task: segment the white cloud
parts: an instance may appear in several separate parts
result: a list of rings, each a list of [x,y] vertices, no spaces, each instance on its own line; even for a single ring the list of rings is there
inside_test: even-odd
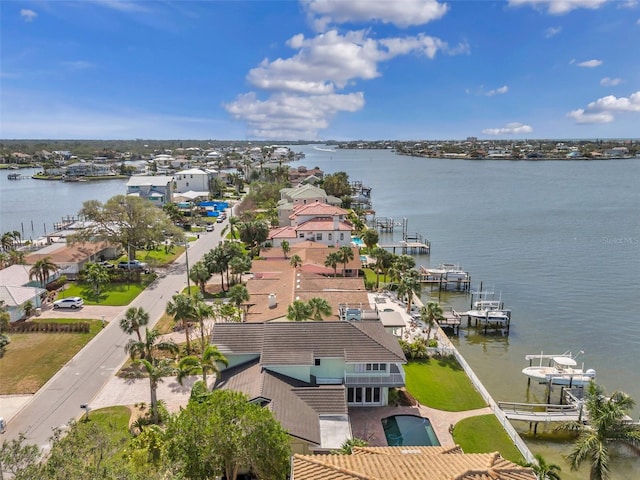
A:
[[[496,89],[490,90],[485,93],[486,96],[493,96],[499,94],[503,94],[507,93],[509,89],[507,85],[502,86]]]
[[[442,18],[448,10],[448,6],[435,0],[374,1],[368,0],[301,0],[301,2],[311,16],[317,16],[312,20],[319,31],[324,31],[330,24],[340,24],[349,22],[358,23],[376,21],[392,24],[402,28],[418,25],[422,25],[434,20]]]
[[[29,22],[33,21],[38,15],[35,11],[28,9],[21,9],[20,12],[21,17],[26,21]]]
[[[482,130],[482,134],[493,135],[505,135],[522,134],[534,132],[531,126],[516,122],[511,123],[507,123],[504,127],[498,128],[490,128]]]
[[[79,60],[77,61],[68,61],[62,62],[62,65],[72,70],[83,70],[88,69],[93,67],[95,66],[91,63],[86,61]]]
[[[92,0],[93,3],[115,10],[123,12],[148,12],[149,10],[139,2],[130,1],[126,0]]]
[[[530,5],[535,8],[546,9],[549,14],[558,15],[565,14],[573,10],[582,8],[591,9],[598,9],[609,0],[509,0],[509,5],[519,7],[519,6]]]
[[[272,96],[260,101],[255,93],[241,95],[225,107],[235,118],[247,121],[253,137],[318,139],[318,131],[328,127],[328,121],[339,111],[357,111],[364,107],[364,96],[362,92],[340,95],[340,91],[353,86],[357,80],[369,80],[381,76],[377,65],[402,55],[414,54],[432,59],[440,51],[451,55],[468,51],[468,44],[461,44],[452,48],[443,40],[422,34],[414,36],[376,39],[368,37],[366,31],[352,31],[342,34],[334,29],[310,38],[298,34],[288,40],[287,45],[297,51],[293,56],[270,61],[266,59],[248,73],[247,80],[256,88],[270,92]],[[301,116],[292,105],[310,110]]]
[[[225,106],[227,110],[236,118],[248,123],[251,137],[275,139],[317,139],[317,132],[328,127],[329,120],[341,111],[354,112],[364,108],[364,96],[362,92],[346,94],[313,95],[303,96],[284,93],[273,95],[266,100],[259,100],[254,92],[238,96],[234,102]]]
[[[570,112],[566,115],[575,120],[578,124],[603,123],[608,123],[614,121],[616,113],[640,113],[640,90],[627,97],[618,97],[611,95],[603,97],[593,102],[589,103],[585,109],[577,109]]]
[[[605,77],[600,80],[600,85],[603,86],[616,86],[623,82],[621,78],[615,78]]]
[[[559,27],[551,27],[547,28],[544,32],[544,37],[548,39],[553,37],[560,33],[562,31],[562,27],[558,26]]]
[[[587,68],[594,68],[599,66],[603,63],[601,60],[593,59],[592,60],[584,61],[576,64],[577,66]],[[573,60],[570,62],[572,64],[576,62]]]

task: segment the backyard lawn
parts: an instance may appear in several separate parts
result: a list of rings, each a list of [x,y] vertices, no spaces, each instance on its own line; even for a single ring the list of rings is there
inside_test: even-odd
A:
[[[0,361],[0,394],[27,394],[34,393],[43,385],[102,329],[101,322],[97,320],[75,319],[42,319],[37,321],[45,323],[73,323],[86,322],[90,323],[90,333],[23,333],[9,334],[11,341],[3,357]]]
[[[454,442],[459,445],[465,453],[488,453],[498,451],[505,458],[513,462],[523,462],[524,459],[493,414],[489,414],[467,418],[462,420],[456,424],[453,433]]]
[[[406,375],[406,387],[409,392],[417,401],[426,406],[445,411],[464,411],[485,407],[486,403],[472,385],[465,372],[454,358],[445,357],[438,359],[434,358],[410,361],[404,368]]]

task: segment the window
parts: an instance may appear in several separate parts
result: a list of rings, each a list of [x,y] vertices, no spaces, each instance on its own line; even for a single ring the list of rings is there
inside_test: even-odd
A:
[[[344,233],[340,233],[340,240],[344,240]]]
[[[314,360],[314,365],[316,366],[320,366],[321,364],[321,359],[317,358],[315,359]]]
[[[381,387],[351,387],[347,389],[347,403],[351,405],[380,405],[382,397],[381,392]]]
[[[332,233],[328,233],[328,240],[331,241],[332,241]]]
[[[322,233],[317,233],[316,236],[316,240],[321,241],[322,239]]]
[[[299,236],[299,238],[304,238],[305,237],[304,233],[300,233]]]
[[[386,371],[386,369],[387,365],[383,363],[368,363],[366,364],[365,365],[365,371],[369,372],[382,371]]]

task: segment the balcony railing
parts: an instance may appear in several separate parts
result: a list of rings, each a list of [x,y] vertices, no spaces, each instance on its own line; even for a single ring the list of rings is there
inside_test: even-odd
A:
[[[404,372],[401,368],[397,373],[378,372],[376,373],[349,373],[345,372],[344,379],[345,386],[377,386],[396,387],[405,385],[405,377]]]

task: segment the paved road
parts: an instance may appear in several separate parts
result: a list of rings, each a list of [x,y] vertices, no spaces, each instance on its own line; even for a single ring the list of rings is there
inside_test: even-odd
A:
[[[128,307],[123,307],[122,312],[36,393],[31,400],[8,423],[6,432],[1,440],[10,440],[18,437],[20,431],[26,435],[28,443],[37,444],[44,452],[50,448],[49,441],[53,428],[66,425],[70,419],[74,419],[84,414],[79,405],[90,403],[111,378],[121,367],[127,358],[123,348],[130,337],[121,331],[118,324]],[[186,266],[187,255],[190,266],[212,248],[218,245],[221,239],[220,233],[228,221],[216,225],[214,232],[200,233],[200,238],[196,242],[191,242],[187,252],[180,257],[169,268],[166,275],[158,279],[136,298],[129,306],[142,307],[150,314],[151,326],[155,324],[163,314],[167,302],[173,294],[185,288],[187,283]]]

